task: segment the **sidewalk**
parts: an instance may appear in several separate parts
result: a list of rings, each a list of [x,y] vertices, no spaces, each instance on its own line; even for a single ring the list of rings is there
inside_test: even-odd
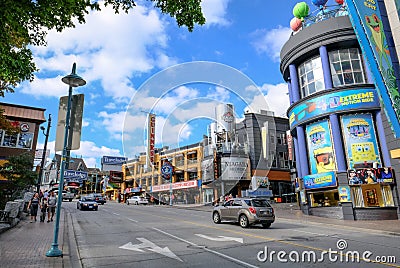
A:
[[[51,267],[72,267],[69,253],[68,232],[68,227],[66,230],[65,228],[67,220],[62,208],[60,218],[58,244],[58,248],[63,251],[63,257],[47,257],[46,253],[51,247],[54,237],[54,225],[55,221],[48,223],[39,221],[30,223],[30,217],[27,216],[23,219],[14,227],[0,234],[0,267],[36,267],[40,268]]]

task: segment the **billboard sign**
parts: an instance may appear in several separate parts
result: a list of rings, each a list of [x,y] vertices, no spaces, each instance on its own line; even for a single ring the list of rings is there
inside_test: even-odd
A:
[[[391,57],[386,34],[391,29],[385,29],[378,3],[380,1],[362,1],[350,0],[346,2],[350,19],[364,54],[374,78],[378,91],[382,100],[382,104],[385,110],[396,137],[400,137],[400,95],[393,66],[393,62]]]
[[[247,158],[235,157],[222,157],[221,160],[221,179],[224,180],[237,181],[243,179],[241,178],[246,178],[247,173],[248,169],[248,160]]]
[[[123,157],[107,156],[103,156],[101,160],[102,165],[103,164],[110,165],[120,165],[124,164],[128,160],[127,157]]]

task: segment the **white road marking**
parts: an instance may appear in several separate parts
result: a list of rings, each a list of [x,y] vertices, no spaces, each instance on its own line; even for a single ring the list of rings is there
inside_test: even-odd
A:
[[[112,214],[119,216],[121,214],[115,213],[113,212]]]
[[[200,246],[194,243],[181,238],[156,228],[151,228],[159,232],[169,236],[176,239],[193,246],[204,250],[209,252],[227,259],[248,267],[254,268],[258,268],[258,267],[235,258],[229,256],[224,254],[210,249],[203,246]]]
[[[212,237],[206,235],[200,234],[195,234],[195,235],[209,240],[222,242],[229,241],[235,241],[241,243],[243,243],[243,238],[229,237],[224,236]]]
[[[133,222],[136,222],[137,224],[138,221],[130,218],[126,218],[129,220]]]
[[[126,244],[119,247],[119,248],[141,252],[145,252],[145,251],[141,249],[146,249],[148,250],[165,256],[171,258],[175,259],[179,261],[183,262],[182,260],[171,251],[170,251],[168,247],[161,248],[150,241],[144,238],[138,238],[136,239],[142,242],[141,244],[132,244],[132,242],[130,242]]]

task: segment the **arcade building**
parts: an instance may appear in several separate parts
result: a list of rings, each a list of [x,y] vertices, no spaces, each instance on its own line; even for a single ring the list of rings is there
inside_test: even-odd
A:
[[[290,106],[287,112],[296,158],[296,177],[295,185],[300,207],[305,214],[349,220],[382,220],[399,218],[399,199],[395,175],[399,170],[399,160],[391,157],[391,150],[399,144],[395,139],[381,102],[379,93],[356,34],[342,1],[337,0],[338,5],[321,7],[319,13],[307,16],[308,10],[304,1],[295,6],[294,13],[304,11],[301,19],[291,21],[292,34],[281,50],[281,71],[289,90]]]

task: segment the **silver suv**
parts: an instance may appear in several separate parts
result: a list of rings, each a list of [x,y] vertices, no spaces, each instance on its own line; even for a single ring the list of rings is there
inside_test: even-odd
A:
[[[260,198],[233,198],[220,205],[215,206],[212,213],[212,218],[214,223],[218,224],[224,221],[238,222],[242,228],[246,228],[250,225],[255,224],[261,224],[265,228],[269,228],[275,220],[274,210],[266,199]]]

